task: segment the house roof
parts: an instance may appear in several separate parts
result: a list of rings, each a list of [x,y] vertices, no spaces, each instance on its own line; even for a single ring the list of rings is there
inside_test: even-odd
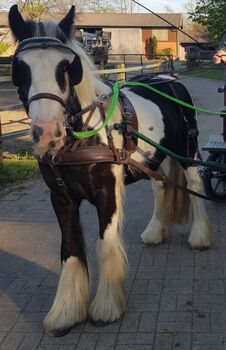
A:
[[[144,13],[81,13],[77,13],[75,21],[76,26],[85,28],[86,27],[122,27],[126,28],[130,27],[137,27],[142,28],[149,27],[163,27],[168,28],[172,26],[163,20],[152,14]],[[170,22],[176,27],[182,27],[183,23],[183,15],[179,13],[164,13],[159,15],[165,19]],[[4,27],[8,26],[8,12],[0,12],[0,27]],[[59,20],[62,18],[62,14],[51,13],[53,14],[44,15],[42,19],[48,19]]]
[[[75,22],[76,26],[83,27],[129,27],[137,27],[141,28],[150,27],[173,27],[160,18],[152,14],[142,13],[96,13],[78,13]],[[176,13],[166,13],[162,14],[158,14],[162,17],[173,24],[176,27],[182,27],[183,23],[183,18],[182,14]]]
[[[185,32],[190,35],[190,36],[196,40],[201,44],[202,43],[210,43],[211,41],[210,34],[207,32],[197,32],[190,30],[185,29]],[[178,32],[178,40],[180,43],[189,44],[195,44],[197,43],[185,34],[181,32]]]

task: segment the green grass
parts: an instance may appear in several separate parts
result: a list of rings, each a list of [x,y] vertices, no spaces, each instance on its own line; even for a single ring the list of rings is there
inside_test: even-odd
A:
[[[11,74],[11,65],[7,64],[0,64],[0,76],[10,76]]]
[[[4,190],[8,189],[13,185],[20,183],[28,179],[33,179],[38,177],[39,175],[38,163],[35,159],[29,156],[17,156],[15,155],[3,160],[3,164],[0,164],[0,192]]]
[[[208,66],[202,65],[204,66],[193,67],[189,69],[182,72],[181,71],[181,75],[190,76],[194,75],[194,77],[197,76],[197,78],[210,79],[214,80],[218,80],[223,81],[224,79],[224,70],[222,66],[220,65],[214,65]]]

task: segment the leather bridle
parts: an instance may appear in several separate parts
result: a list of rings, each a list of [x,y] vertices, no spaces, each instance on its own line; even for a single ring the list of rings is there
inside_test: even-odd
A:
[[[28,110],[30,103],[37,100],[44,99],[48,99],[53,100],[58,102],[66,109],[67,104],[65,102],[62,98],[57,95],[50,93],[37,93],[29,98],[26,104],[26,109]]]
[[[72,49],[64,44],[59,40],[55,38],[49,37],[33,37],[31,38],[25,39],[20,42],[13,59],[14,60],[16,59],[18,54],[25,51],[33,49],[41,49],[56,48],[60,50],[67,51],[71,53],[76,54],[73,49]],[[66,111],[67,106],[67,102],[66,102],[59,96],[55,94],[45,92],[39,93],[36,94],[32,96],[31,96],[26,102],[22,92],[21,93],[20,88],[18,88],[19,97],[23,103],[26,110],[28,113],[28,109],[31,102],[36,101],[42,99],[47,99],[56,101],[60,103],[65,109]]]

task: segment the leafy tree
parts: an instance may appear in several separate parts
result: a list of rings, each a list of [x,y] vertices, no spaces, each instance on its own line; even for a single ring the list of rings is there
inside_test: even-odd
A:
[[[157,39],[154,35],[151,39],[151,53],[154,55],[158,54],[157,53],[157,46],[158,44]]]
[[[226,0],[198,0],[195,9],[195,11],[190,13],[190,16],[192,20],[205,26],[206,26],[214,41],[218,42],[224,33],[226,29],[225,23],[226,23]]]
[[[54,4],[55,4],[53,0],[18,0],[17,3],[21,11],[25,13],[32,19],[40,19],[42,15],[48,13]]]

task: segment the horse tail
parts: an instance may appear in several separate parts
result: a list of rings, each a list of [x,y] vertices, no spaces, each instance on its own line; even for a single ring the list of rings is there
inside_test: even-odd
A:
[[[189,216],[190,200],[189,194],[185,192],[178,189],[170,183],[165,184],[164,199],[164,203],[165,209],[164,211],[165,219],[169,224],[182,223],[186,222]],[[169,167],[168,178],[174,183],[186,188],[187,183],[182,166],[178,162],[171,158],[169,160]]]

